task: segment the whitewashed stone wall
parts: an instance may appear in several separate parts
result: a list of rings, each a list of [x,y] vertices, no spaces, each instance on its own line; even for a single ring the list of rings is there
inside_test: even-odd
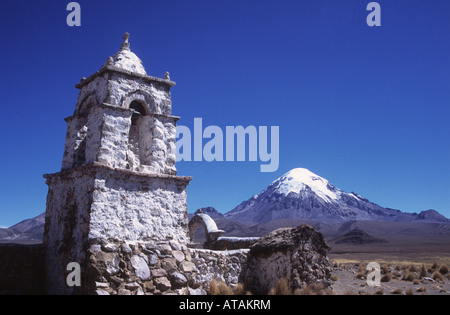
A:
[[[88,245],[88,240],[86,236],[89,232],[90,206],[89,206],[94,186],[94,178],[89,170],[85,169],[81,169],[77,172],[63,176],[55,176],[47,177],[47,183],[49,187],[47,198],[47,205],[44,238],[46,262],[46,285],[48,294],[71,294],[73,290],[67,286],[65,281],[66,269],[67,264],[71,262],[84,262],[86,258],[86,249]]]
[[[135,172],[116,169],[99,164],[91,164],[69,171],[46,176],[49,187],[44,238],[47,250],[46,257],[46,266],[48,273],[48,285],[50,292],[67,293],[73,293],[65,284],[65,268],[69,262],[76,262],[83,263],[86,259],[86,250],[92,242],[127,241],[148,241],[155,240],[168,242],[172,240],[184,244],[188,242],[186,200],[186,186],[191,178],[166,175],[144,175]]]
[[[152,173],[176,175],[176,149],[175,145],[176,135],[176,123],[178,117],[159,115],[144,116],[138,119],[136,125],[132,125],[131,117],[133,112],[127,109],[119,108],[103,104],[92,109],[88,118],[73,116],[67,119],[68,129],[66,136],[66,143],[62,169],[67,170],[83,164],[98,162],[109,166],[147,173]]]
[[[116,169],[102,168],[98,173],[97,171],[91,205],[89,238],[98,240],[133,241],[138,240],[143,241],[152,239],[165,240],[175,240],[182,243],[188,243],[187,222],[186,186],[190,178],[185,177],[144,175],[134,172],[121,172]]]

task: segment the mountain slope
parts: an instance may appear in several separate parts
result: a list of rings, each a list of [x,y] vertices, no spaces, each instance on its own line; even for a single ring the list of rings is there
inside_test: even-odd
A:
[[[0,229],[0,242],[17,243],[30,243],[42,242],[44,230],[45,218],[45,212],[31,219],[27,219],[20,222],[6,229]]]
[[[189,220],[195,215],[201,212],[208,215],[213,219],[215,220],[218,219],[225,219],[224,215],[214,208],[214,207],[209,206],[207,207],[201,208],[195,211],[195,213],[188,213],[188,216]]]
[[[20,233],[25,233],[37,227],[40,227],[44,225],[45,221],[45,213],[43,213],[31,219],[27,219],[20,222],[10,227],[9,229],[13,230]]]
[[[395,221],[406,222],[425,219],[430,222],[446,222],[450,221],[436,212],[422,212],[421,215],[406,213],[396,210],[382,207],[355,193],[347,193],[337,188],[327,180],[303,168],[297,168],[288,172],[273,182],[262,192],[245,201],[229,212],[225,214],[226,218],[248,224],[256,224],[280,219],[301,220],[315,220],[325,222],[335,222],[355,220],[386,221]]]

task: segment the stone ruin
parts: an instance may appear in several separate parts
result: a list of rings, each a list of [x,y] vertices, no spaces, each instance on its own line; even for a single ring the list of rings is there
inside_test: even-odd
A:
[[[199,245],[194,243],[196,231],[202,226],[205,233],[205,242],[199,247],[214,250],[232,250],[249,248],[260,238],[256,237],[223,237],[225,231],[218,229],[214,220],[200,209],[196,213],[189,222],[188,226],[190,242],[190,247],[195,247]]]
[[[20,285],[10,292],[7,285],[39,281],[35,291],[22,291],[27,293],[68,294],[117,294],[121,295],[164,294],[207,294],[212,279],[233,287],[240,283],[253,292],[264,293],[283,276],[294,290],[306,284],[320,282],[328,285],[330,277],[326,243],[320,233],[308,226],[274,232],[260,239],[225,237],[208,215],[197,214],[188,225],[186,193],[191,177],[177,176],[175,151],[176,123],[180,118],[172,115],[171,89],[175,84],[166,72],[163,78],[149,76],[139,58],[131,50],[127,33],[120,49],[96,72],[76,85],[80,91],[73,115],[65,119],[68,125],[61,172],[45,175],[48,190],[44,241],[43,246],[30,251],[25,248],[3,249],[0,264],[4,270],[10,269],[10,279],[0,287],[2,293],[21,293]],[[12,251],[17,258],[24,252],[31,261],[35,255],[41,269],[25,274],[11,272],[20,264],[9,256]],[[204,227],[207,239],[206,249],[191,248],[190,237],[200,227]],[[69,286],[66,280],[69,273],[67,266],[74,262],[80,265],[81,286]],[[43,273],[45,278],[25,279],[21,278]]]
[[[247,267],[243,275],[243,281],[251,292],[258,294],[265,294],[275,287],[281,278],[285,278],[291,291],[299,290],[310,284],[321,284],[324,289],[330,287],[331,270],[328,259],[328,252],[329,248],[322,234],[315,230],[312,226],[306,225],[302,225],[295,228],[281,228],[271,232],[258,240],[251,248],[248,254]]]

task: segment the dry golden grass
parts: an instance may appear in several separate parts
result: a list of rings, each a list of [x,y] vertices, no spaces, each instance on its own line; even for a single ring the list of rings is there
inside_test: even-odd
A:
[[[408,270],[409,271],[405,271],[405,273],[402,278],[402,280],[407,281],[413,282],[416,278],[415,274],[413,273],[415,272],[411,272]]]
[[[213,278],[210,283],[209,294],[212,295],[219,295],[219,290],[216,282]]]
[[[250,294],[250,292],[246,292],[243,285],[241,284],[236,285],[234,289],[222,282],[218,282],[218,283],[213,279],[210,283],[209,295],[239,295]]]
[[[325,287],[321,284],[309,284],[298,290],[298,289],[293,293],[296,295],[333,295],[334,293],[330,290],[327,288],[323,288]]]

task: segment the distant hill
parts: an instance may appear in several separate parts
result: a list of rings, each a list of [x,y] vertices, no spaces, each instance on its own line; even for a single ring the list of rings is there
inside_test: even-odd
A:
[[[358,228],[356,228],[341,236],[331,240],[333,242],[336,244],[350,244],[361,245],[368,244],[383,243],[387,242],[386,240],[378,238],[376,238],[370,235],[366,232]]]
[[[4,229],[0,229],[0,242],[7,243],[41,243],[43,239],[44,228],[45,218],[45,212],[31,219],[27,219],[20,222],[8,228]]]
[[[193,216],[201,211],[202,211],[202,213],[209,215],[211,218],[216,219],[221,219],[225,218],[225,216],[213,207],[209,206],[207,207],[201,208],[195,211],[194,213],[188,214],[189,219],[193,217]]]

